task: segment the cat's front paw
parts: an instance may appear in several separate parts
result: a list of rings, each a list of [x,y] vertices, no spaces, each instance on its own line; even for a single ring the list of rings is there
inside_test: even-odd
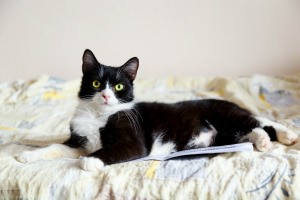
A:
[[[81,168],[82,169],[86,171],[98,172],[99,171],[103,168],[104,164],[100,159],[92,157],[80,157],[79,162],[79,164]]]
[[[32,151],[26,151],[22,152],[22,153],[15,156],[15,159],[20,162],[22,163],[33,162],[39,160],[40,160],[40,159],[36,153]]]

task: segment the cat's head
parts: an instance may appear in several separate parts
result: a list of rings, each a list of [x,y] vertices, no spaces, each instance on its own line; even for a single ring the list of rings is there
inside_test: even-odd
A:
[[[92,101],[100,105],[107,106],[113,106],[124,103],[130,102],[134,99],[133,90],[133,82],[136,76],[139,64],[138,58],[134,57],[128,60],[126,63],[119,67],[112,67],[103,65],[99,63],[94,55],[91,50],[86,49],[83,55],[83,59],[82,70],[83,73],[80,90],[78,95],[81,100],[88,101]]]

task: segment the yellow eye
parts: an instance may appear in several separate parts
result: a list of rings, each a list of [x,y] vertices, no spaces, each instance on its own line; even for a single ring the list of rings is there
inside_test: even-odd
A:
[[[101,84],[100,83],[100,82],[96,80],[94,81],[93,82],[93,87],[95,88],[99,88]]]
[[[117,84],[115,87],[116,91],[120,91],[123,90],[124,86],[123,84]]]

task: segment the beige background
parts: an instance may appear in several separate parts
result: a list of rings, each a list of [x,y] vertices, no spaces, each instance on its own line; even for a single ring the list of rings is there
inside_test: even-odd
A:
[[[84,1],[74,0],[70,1],[64,0],[42,1],[38,0],[0,0],[0,81],[12,81],[20,78],[27,79],[35,77],[41,74],[48,74],[67,79],[79,78],[81,74],[81,57],[84,49],[88,48],[92,50],[103,64],[116,65],[122,64],[131,57],[136,56],[140,57],[140,66],[139,77],[164,76],[203,76],[224,75],[235,76],[261,73],[266,74],[290,74],[300,71],[300,0],[170,0],[94,0]]]

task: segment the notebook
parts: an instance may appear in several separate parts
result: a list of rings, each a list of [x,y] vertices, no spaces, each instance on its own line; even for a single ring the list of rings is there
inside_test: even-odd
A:
[[[236,152],[249,151],[253,151],[253,144],[249,142],[245,142],[243,143],[234,144],[230,145],[218,146],[214,146],[202,148],[193,149],[180,151],[176,152],[166,155],[152,155],[135,160],[133,161],[137,161],[156,160],[161,161],[168,160],[174,158],[185,156],[196,155],[210,154],[223,153]]]

